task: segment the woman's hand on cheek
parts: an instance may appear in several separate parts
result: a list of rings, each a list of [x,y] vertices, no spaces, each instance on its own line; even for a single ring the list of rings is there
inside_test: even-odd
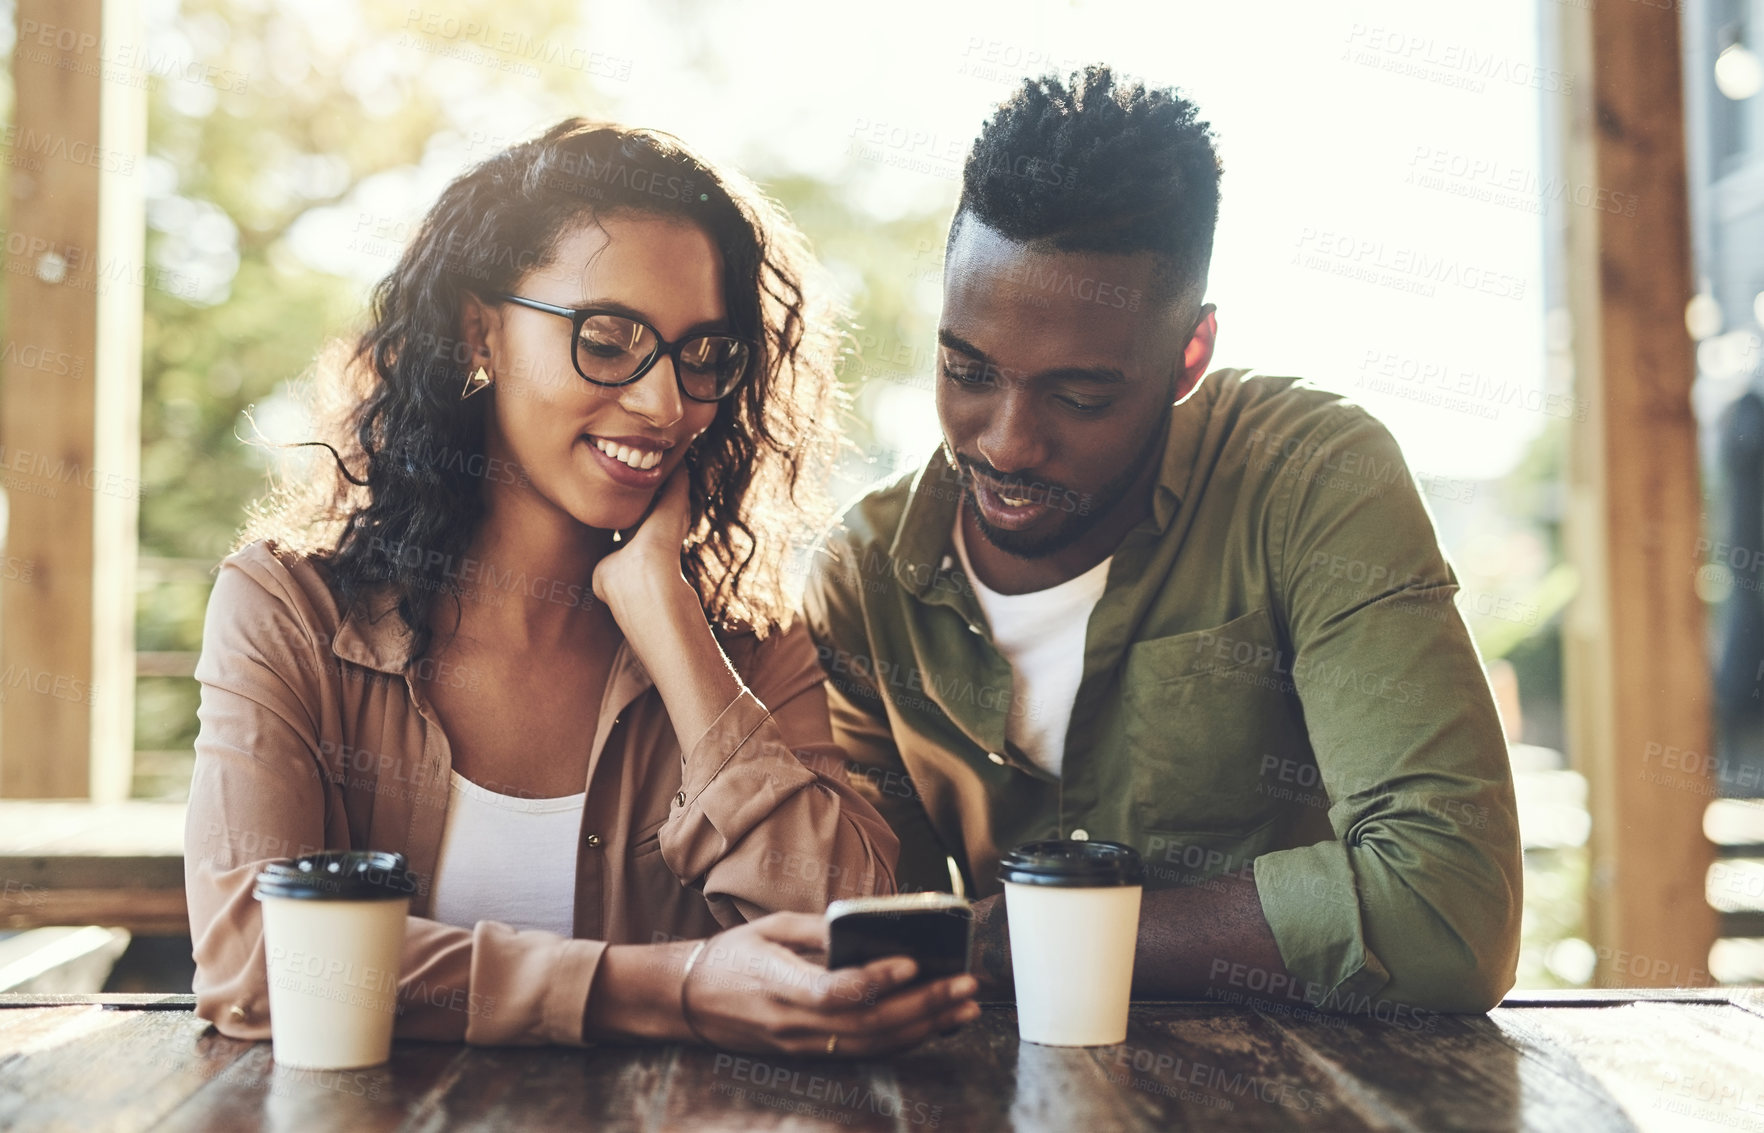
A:
[[[717,719],[745,690],[711,627],[698,594],[682,573],[681,555],[691,520],[687,472],[678,468],[660,488],[649,513],[618,549],[603,557],[591,579],[595,596],[609,608],[630,648],[654,680],[684,752],[692,753]]]
[[[594,595],[605,604],[628,637],[635,637],[647,615],[657,613],[656,604],[688,600],[697,609],[698,597],[681,572],[681,556],[691,519],[687,467],[682,463],[660,487],[650,510],[618,548],[600,561],[592,577]]]

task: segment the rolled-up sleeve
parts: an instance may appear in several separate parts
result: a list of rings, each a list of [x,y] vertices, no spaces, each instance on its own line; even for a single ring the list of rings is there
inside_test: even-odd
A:
[[[261,914],[253,893],[255,877],[267,861],[325,849],[402,849],[398,846],[353,846],[341,795],[320,760],[320,737],[329,689],[326,674],[337,672],[328,636],[315,630],[308,603],[267,553],[246,553],[223,564],[210,600],[197,676],[201,686],[197,755],[186,821],[185,852],[186,886],[194,956],[197,1014],[229,1037],[260,1040],[271,1035],[267,971]],[[399,978],[397,1036],[488,1044],[580,1043],[588,994],[605,944],[483,922],[469,930],[414,916],[408,917]]]
[[[1487,1011],[1513,985],[1521,908],[1521,856],[1510,767],[1503,732],[1477,651],[1453,599],[1459,588],[1395,440],[1376,420],[1355,408],[1346,422],[1288,459],[1280,505],[1270,509],[1270,547],[1275,548],[1280,603],[1292,650],[1291,671],[1322,781],[1328,792],[1334,841],[1262,855],[1253,866],[1261,904],[1287,967],[1310,984],[1320,1006],[1356,1009],[1369,998],[1440,1011]]]
[[[844,751],[823,737],[807,743],[787,734],[766,703],[786,705],[802,697],[825,717],[824,679],[806,630],[799,626],[760,644],[751,663],[738,666],[749,686],[721,714],[683,759],[681,790],[660,835],[661,853],[675,874],[688,883],[700,885],[717,921],[727,926],[779,909],[820,913],[835,898],[893,892],[899,841],[876,810],[846,782]]]

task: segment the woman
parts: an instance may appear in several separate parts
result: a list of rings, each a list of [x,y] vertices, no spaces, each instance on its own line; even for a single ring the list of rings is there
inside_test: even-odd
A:
[[[819,316],[805,291],[802,240],[772,204],[665,135],[570,120],[485,162],[450,184],[373,300],[371,325],[334,373],[347,393],[333,472],[282,493],[219,570],[198,663],[203,702],[185,848],[199,1013],[230,1036],[269,1034],[264,946],[252,881],[265,860],[328,847],[403,851],[419,878],[401,966],[399,1036],[486,1043],[583,1042],[620,1037],[697,1038],[729,1047],[862,1055],[904,1047],[977,1013],[968,976],[904,990],[912,964],[900,957],[831,976],[803,955],[825,946],[820,912],[830,898],[891,890],[898,842],[873,809],[844,783],[814,651],[801,627],[789,630],[781,580],[796,497],[813,484],[832,388]],[[723,929],[687,983],[696,943]]]

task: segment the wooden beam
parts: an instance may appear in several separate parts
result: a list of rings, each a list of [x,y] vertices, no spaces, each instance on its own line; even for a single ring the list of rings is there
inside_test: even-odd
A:
[[[1590,932],[1599,958],[1594,980],[1604,986],[1704,985],[1718,918],[1705,899],[1705,879],[1714,851],[1703,830],[1703,815],[1712,795],[1712,702],[1703,605],[1692,587],[1702,506],[1691,391],[1696,368],[1684,312],[1693,292],[1678,16],[1669,4],[1602,3],[1558,6],[1565,73],[1574,76],[1563,164],[1568,183],[1635,203],[1634,216],[1567,204],[1568,278],[1577,394],[1590,411],[1571,427],[1569,553],[1583,580],[1565,634],[1570,747],[1588,780],[1591,814]]]
[[[132,885],[125,888],[91,889],[55,889],[7,891],[0,887],[0,930],[24,930],[38,927],[96,925],[122,929],[141,936],[179,936],[191,932],[185,893],[180,879],[176,887],[144,888]]]
[[[146,75],[115,61],[135,55],[143,41],[138,6],[128,0],[18,0],[12,73],[15,88],[11,222],[4,248],[6,337],[0,368],[0,480],[8,505],[4,558],[0,569],[0,796],[126,798],[130,787],[134,696],[133,631],[138,495],[141,317],[145,264],[142,190]]]

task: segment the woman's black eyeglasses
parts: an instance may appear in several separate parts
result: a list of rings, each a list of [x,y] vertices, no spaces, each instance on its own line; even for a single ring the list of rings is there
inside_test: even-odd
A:
[[[572,309],[502,292],[498,299],[572,320],[573,362],[579,375],[596,386],[617,387],[634,383],[643,377],[664,354],[672,358],[679,388],[685,397],[700,402],[718,401],[733,392],[747,373],[755,352],[752,342],[722,333],[692,335],[678,342],[667,342],[648,323],[618,311],[595,307]]]

